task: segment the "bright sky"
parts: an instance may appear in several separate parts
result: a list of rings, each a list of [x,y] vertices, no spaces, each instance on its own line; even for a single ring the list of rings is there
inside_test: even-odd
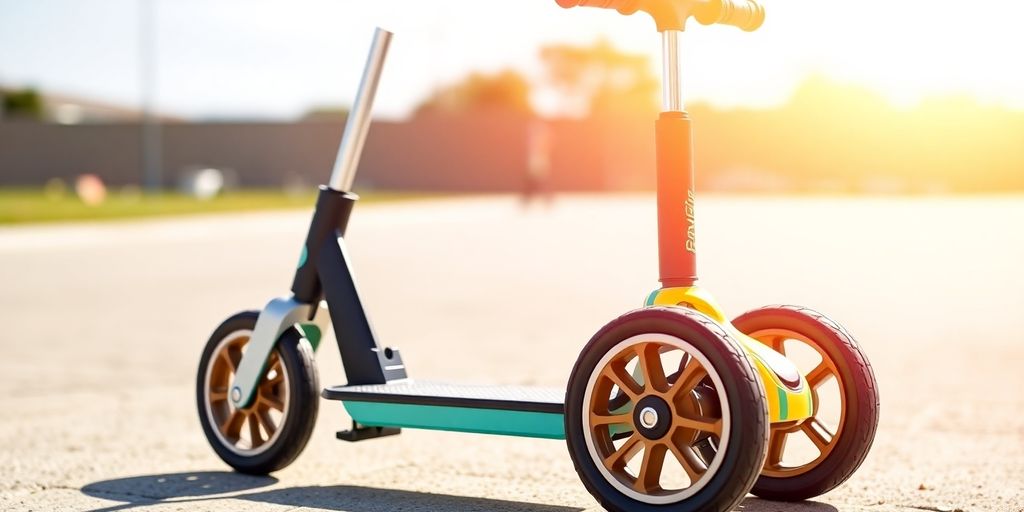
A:
[[[380,115],[395,117],[405,115],[431,89],[475,69],[494,71],[508,66],[538,74],[537,50],[543,43],[562,42],[585,44],[603,36],[626,50],[650,53],[657,65],[658,37],[651,20],[642,14],[627,18],[610,11],[588,8],[562,10],[551,0],[153,0],[158,17],[158,109],[192,117],[294,117],[313,105],[337,105],[351,102],[374,25],[381,25],[396,33],[377,103]],[[983,101],[1024,109],[1024,1],[988,0],[979,4],[949,0],[764,0],[768,15],[766,25],[753,35],[728,27],[704,27],[692,22],[684,43],[684,77],[688,101],[706,100],[722,106],[760,106],[783,102],[803,78],[814,73],[872,87],[897,102],[910,105],[931,94],[967,93]],[[0,0],[0,84],[37,86],[44,89],[122,103],[137,103],[140,97],[139,0]]]

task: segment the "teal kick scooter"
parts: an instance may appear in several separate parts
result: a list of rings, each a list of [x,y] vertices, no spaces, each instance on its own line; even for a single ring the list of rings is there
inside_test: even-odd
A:
[[[585,345],[563,388],[501,387],[425,382],[411,379],[399,351],[378,343],[354,279],[344,232],[358,197],[351,192],[391,34],[377,29],[329,183],[321,187],[289,297],[273,299],[261,310],[237,313],[216,327],[203,352],[197,374],[196,397],[202,429],[217,455],[239,472],[262,475],[287,467],[305,447],[316,421],[320,397],[341,402],[352,419],[351,428],[337,433],[338,439],[354,442],[400,434],[402,427],[566,440],[567,450],[586,489],[610,511],[731,511],[750,492],[773,500],[802,500],[827,492],[848,479],[864,460],[873,441],[878,419],[878,393],[871,367],[852,337],[837,323],[812,310],[789,306],[762,307],[730,321],[706,290],[697,286],[691,124],[682,102],[678,43],[688,19],[755,30],[763,23],[764,9],[753,0],[556,0],[563,7],[588,6],[651,14],[662,36],[664,109],[656,123],[660,288],[649,295],[645,305],[608,323]],[[332,323],[348,384],[321,389],[315,362],[316,349]],[[786,356],[799,349],[812,356],[802,367]],[[804,450],[789,450],[801,440]]]

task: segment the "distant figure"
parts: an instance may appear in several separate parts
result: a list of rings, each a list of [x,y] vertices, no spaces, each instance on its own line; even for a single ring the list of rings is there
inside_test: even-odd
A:
[[[536,199],[542,200],[546,206],[550,206],[552,199],[552,192],[549,185],[551,153],[552,149],[552,132],[549,125],[541,120],[535,120],[530,122],[527,135],[527,162],[522,199],[523,207],[528,207]]]

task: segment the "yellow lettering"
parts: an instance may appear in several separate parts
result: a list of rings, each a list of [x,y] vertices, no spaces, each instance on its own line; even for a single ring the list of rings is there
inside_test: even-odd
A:
[[[685,213],[687,221],[687,233],[686,250],[692,253],[696,253],[696,236],[694,223],[695,219],[694,207],[695,205],[695,195],[693,190],[689,190],[685,204]]]

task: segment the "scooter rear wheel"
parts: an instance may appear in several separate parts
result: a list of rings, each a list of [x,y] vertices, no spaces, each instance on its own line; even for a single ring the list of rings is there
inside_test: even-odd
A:
[[[812,388],[815,405],[814,416],[798,425],[773,425],[764,470],[751,492],[763,498],[786,501],[809,499],[829,491],[846,481],[864,461],[872,445],[879,418],[879,400],[877,384],[869,362],[851,335],[837,323],[813,310],[792,306],[770,306],[748,312],[735,319],[732,324],[742,332],[794,360],[803,354],[807,382]],[[822,413],[823,408],[833,408],[832,414]],[[802,455],[800,443],[805,445]]]
[[[759,377],[742,349],[711,319],[698,312],[679,307],[654,307],[633,311],[609,323],[594,336],[583,351],[571,374],[566,395],[565,425],[568,448],[577,472],[588,490],[607,510],[618,512],[689,511],[730,511],[745,497],[763,464],[768,432],[766,399]]]
[[[283,468],[292,462],[304,448],[312,432],[318,412],[319,385],[312,346],[291,328],[282,335],[268,359],[251,405],[243,409],[235,408],[229,400],[228,391],[236,370],[253,332],[259,312],[247,311],[228,318],[215,330],[204,350],[197,373],[196,395],[199,418],[208,441],[219,457],[239,472],[253,474],[266,474]]]

